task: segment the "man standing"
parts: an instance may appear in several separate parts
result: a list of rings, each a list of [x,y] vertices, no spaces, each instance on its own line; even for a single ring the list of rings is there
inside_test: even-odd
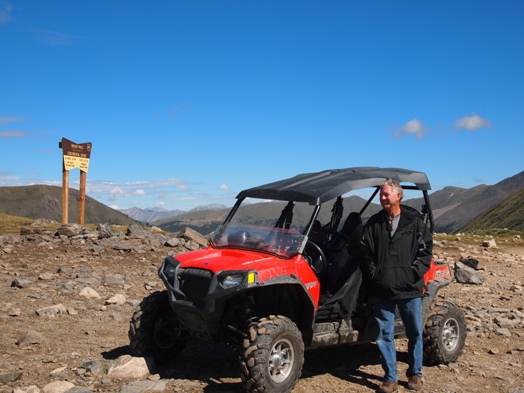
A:
[[[422,316],[423,276],[430,266],[432,255],[432,235],[416,210],[400,204],[403,197],[403,189],[397,181],[388,179],[382,184],[380,192],[380,202],[383,209],[368,220],[363,233],[362,244],[365,255],[364,269],[368,275],[370,282],[370,290],[373,297],[374,315],[380,329],[376,342],[382,356],[382,365],[385,372],[384,383],[377,389],[377,393],[392,393],[398,390],[398,379],[396,361],[396,349],[394,339],[394,320],[396,307],[398,307],[405,329],[408,340],[408,368],[406,373],[408,378],[407,388],[411,390],[422,390],[423,335]]]

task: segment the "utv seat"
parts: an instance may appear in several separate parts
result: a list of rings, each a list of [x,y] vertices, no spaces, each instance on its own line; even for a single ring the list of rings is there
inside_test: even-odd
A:
[[[358,226],[362,224],[362,220],[361,215],[357,212],[351,212],[347,217],[340,232],[349,237],[351,237],[353,233]]]
[[[331,244],[330,249],[329,267],[328,278],[331,293],[336,293],[359,267],[362,259],[360,243],[363,227],[360,214],[356,212],[351,212],[346,219],[340,232]]]

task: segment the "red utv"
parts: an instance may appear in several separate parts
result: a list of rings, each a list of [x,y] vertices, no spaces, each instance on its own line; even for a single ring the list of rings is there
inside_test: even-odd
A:
[[[210,245],[204,249],[167,257],[159,268],[159,275],[166,287],[165,291],[153,293],[142,301],[132,317],[129,332],[130,346],[136,356],[153,357],[159,362],[174,356],[183,349],[189,337],[218,342],[225,342],[237,347],[241,356],[240,373],[244,389],[248,392],[289,392],[299,378],[304,360],[304,350],[327,346],[368,343],[376,338],[377,330],[372,311],[372,304],[366,292],[366,281],[361,272],[360,236],[363,222],[381,207],[372,203],[385,179],[394,179],[400,182],[404,189],[419,193],[421,204],[418,208],[402,205],[406,209],[416,209],[433,232],[434,224],[428,194],[430,185],[425,173],[395,168],[357,167],[304,174],[242,191],[226,219],[211,236]],[[448,265],[433,261],[425,277],[424,316],[424,361],[430,365],[455,361],[463,350],[466,334],[464,312],[451,302],[434,302],[437,291],[451,282],[451,272]],[[404,336],[404,327],[398,315],[396,326],[396,337]],[[361,196],[366,189],[372,190],[368,200],[350,196],[356,190]]]

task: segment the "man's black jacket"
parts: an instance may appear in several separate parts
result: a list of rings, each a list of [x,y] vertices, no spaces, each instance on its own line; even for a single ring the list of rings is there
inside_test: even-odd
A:
[[[420,217],[419,213],[409,207],[402,205],[400,218],[397,230],[391,238],[390,233],[389,220],[384,210],[371,217],[366,224],[363,232],[362,243],[365,259],[363,268],[370,278],[370,292],[377,296],[392,299],[408,299],[422,296],[423,276],[429,269],[432,256],[432,250],[433,242],[431,233]]]

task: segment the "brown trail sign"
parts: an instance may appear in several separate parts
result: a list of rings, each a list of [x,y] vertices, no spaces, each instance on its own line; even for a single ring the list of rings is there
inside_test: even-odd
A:
[[[62,199],[62,223],[67,225],[68,221],[69,180],[69,170],[75,168],[79,168],[80,170],[79,208],[78,215],[78,224],[84,225],[85,201],[86,175],[88,169],[92,144],[90,142],[81,144],[77,144],[65,138],[62,138],[58,147],[63,149],[63,178]]]

